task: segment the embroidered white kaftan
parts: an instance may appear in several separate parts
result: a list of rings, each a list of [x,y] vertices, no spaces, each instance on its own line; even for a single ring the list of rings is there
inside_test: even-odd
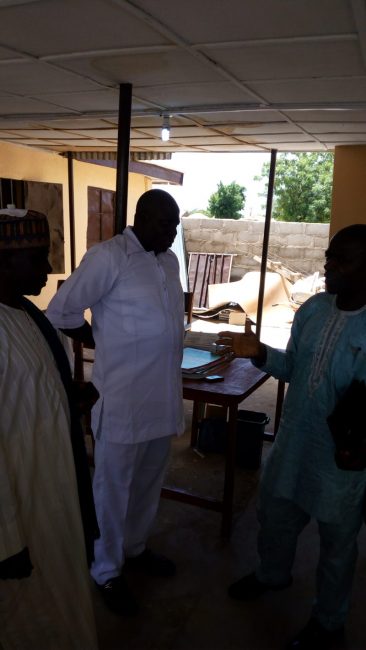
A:
[[[30,577],[20,580],[0,580],[0,647],[6,650],[96,650],[97,644],[78,495],[69,431],[69,412],[67,398],[51,352],[46,341],[33,321],[25,312],[0,304],[0,385],[1,407],[0,430],[0,562],[28,547],[34,568]]]
[[[354,379],[366,380],[366,307],[356,311],[344,311],[337,308],[336,297],[325,292],[313,296],[302,305],[295,316],[287,351],[283,352],[267,346],[267,361],[261,368],[272,375],[289,383],[278,433],[270,456],[264,468],[261,490],[261,499],[265,499],[267,494],[292,500],[312,516],[324,522],[340,522],[345,511],[362,507],[366,486],[366,471],[346,471],[338,469],[334,460],[335,446],[326,419],[342,394]],[[366,420],[359,425],[366,427]]]
[[[60,288],[50,303],[47,312],[48,318],[57,329],[78,328],[84,324],[84,310],[91,307],[93,334],[96,345],[92,379],[101,396],[92,411],[92,428],[97,438],[101,412],[103,419],[103,433],[110,442],[133,444],[184,432],[184,418],[182,392],[181,365],[184,331],[184,303],[177,258],[171,250],[156,255],[144,249],[129,226],[122,233],[89,249],[80,265]]]

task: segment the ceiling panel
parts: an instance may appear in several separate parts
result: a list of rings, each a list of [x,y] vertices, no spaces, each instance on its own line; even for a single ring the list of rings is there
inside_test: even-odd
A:
[[[37,56],[102,49],[149,45],[165,44],[167,40],[146,24],[135,18],[128,12],[122,11],[120,7],[108,0],[43,0],[31,4],[0,8],[0,43],[16,50],[20,48],[24,52]],[[20,29],[22,34],[20,47],[19,36]]]
[[[228,134],[237,136],[244,135],[249,135],[255,133],[263,136],[275,133],[280,134],[286,133],[291,134],[295,134],[300,132],[300,128],[290,122],[284,121],[283,123],[257,122],[251,123],[251,122],[226,126],[227,125],[220,126],[220,130]]]
[[[284,103],[291,104],[301,103],[313,105],[317,102],[329,103],[330,97],[332,103],[341,107],[343,102],[347,105],[348,103],[361,101],[366,103],[366,75],[361,77],[352,78],[310,79],[312,78],[298,80],[294,79],[288,80],[251,82],[251,87],[264,96],[269,103]]]
[[[76,93],[49,93],[41,95],[42,100],[55,105],[64,110],[67,109],[77,111],[105,111],[105,112],[118,110],[118,102],[119,96],[117,90],[112,89],[110,90],[103,90],[90,92]]]
[[[148,12],[152,13],[162,22],[173,30],[183,32],[189,42],[204,42],[287,37],[296,35],[340,33],[354,29],[354,23],[348,2],[341,0],[308,0],[304,1],[292,0],[230,0],[223,3],[223,0],[187,0],[183,2],[167,0],[157,0],[152,4],[151,0],[139,0],[134,4]]]
[[[201,106],[209,104],[220,105],[226,105],[230,103],[238,104],[252,101],[251,95],[242,88],[223,81],[207,82],[200,83],[178,84],[171,84],[168,86],[164,84],[153,87],[147,87],[138,88],[137,92],[142,99],[151,100],[169,108],[174,108],[178,106]]]
[[[89,150],[93,147],[115,151],[117,146],[119,83],[132,83],[131,151],[227,151],[268,150],[275,147],[281,150],[325,150],[344,143],[365,144],[366,127],[366,3],[360,0],[257,0],[250,2],[238,0],[87,0],[37,0],[26,4],[0,8],[0,138],[62,151]],[[162,143],[159,132],[165,114],[171,115],[171,142]]]
[[[22,115],[27,124],[32,124],[32,116],[38,116],[39,113],[50,113],[55,114],[64,112],[64,108],[49,103],[43,99],[39,100],[15,95],[2,95],[0,98],[0,119],[7,117],[11,118],[16,116],[16,120],[19,124]]]
[[[210,54],[219,64],[223,66],[239,79],[247,82],[253,80],[276,80],[296,78],[334,76],[363,74],[365,71],[357,39],[343,42],[338,40],[317,42],[312,40],[306,43],[296,42],[263,44],[253,47],[236,47],[211,49]]]
[[[188,52],[180,50],[175,50],[167,52],[152,52],[144,54],[135,54],[131,55],[94,57],[90,60],[91,69],[104,74],[105,78],[118,83],[129,82],[138,87],[155,85],[187,83],[214,81],[218,80],[217,73],[208,66],[196,59]],[[76,62],[72,60],[72,68],[80,70],[80,65],[76,66]]]
[[[28,61],[15,64],[0,65],[0,87],[3,92],[11,92],[23,95],[31,95],[42,94],[46,91],[51,92],[55,91],[59,92],[88,91],[96,88],[97,84],[93,81],[68,72],[60,69],[56,69],[43,63]]]
[[[366,132],[366,120],[362,121],[349,123],[343,122],[334,122],[330,124],[322,122],[304,122],[303,126],[308,129],[313,133],[323,134],[342,133],[358,133],[360,134]]]
[[[332,129],[334,124],[342,119],[342,123],[366,122],[366,102],[363,102],[364,107],[358,110],[354,108],[335,108],[341,104],[339,103],[333,103],[334,108],[326,110],[307,109],[293,111],[289,110],[283,111],[283,113],[293,120],[297,120],[299,125],[305,125],[305,123],[320,122],[324,124],[329,124]],[[346,102],[342,102],[343,107]]]
[[[304,142],[313,143],[313,137],[304,133],[288,134],[281,134],[266,134],[263,138],[262,134],[254,135],[237,136],[238,141],[244,140],[249,143],[249,142],[273,144],[277,142],[287,143],[291,142],[295,143],[300,142]]]
[[[322,139],[327,143],[332,146],[335,144],[353,144],[357,143],[361,144],[366,142],[366,132],[360,132],[358,133],[333,133],[325,134]]]
[[[90,137],[101,138],[105,138],[109,139],[114,140],[118,137],[118,129],[112,128],[106,129],[108,128],[100,128],[98,129],[77,129],[73,130],[73,134],[76,135]]]
[[[70,128],[79,130],[86,129],[96,129],[108,127],[115,128],[115,125],[110,124],[109,120],[101,119],[91,119],[75,116],[72,119],[72,127],[70,123],[70,119],[42,119],[42,122],[39,122],[38,126],[48,127],[56,129],[70,129]],[[19,127],[19,123],[15,123]],[[0,120],[0,126],[1,124],[1,118]]]

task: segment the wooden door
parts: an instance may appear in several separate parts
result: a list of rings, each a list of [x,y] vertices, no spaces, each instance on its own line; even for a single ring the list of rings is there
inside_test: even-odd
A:
[[[87,249],[99,242],[107,240],[114,236],[115,210],[115,191],[94,187],[88,187],[88,216],[87,239]]]

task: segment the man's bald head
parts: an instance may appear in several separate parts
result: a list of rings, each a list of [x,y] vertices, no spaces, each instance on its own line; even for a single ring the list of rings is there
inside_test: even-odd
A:
[[[176,202],[172,196],[163,190],[149,190],[140,197],[137,203],[133,229],[142,246],[148,251],[152,250],[157,254],[166,251],[172,244],[175,238],[177,227],[179,223],[179,208]]]

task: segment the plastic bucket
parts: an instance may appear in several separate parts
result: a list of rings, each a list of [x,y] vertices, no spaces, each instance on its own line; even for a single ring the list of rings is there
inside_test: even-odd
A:
[[[264,430],[270,419],[265,413],[243,410],[239,410],[237,424],[237,444],[236,457],[238,466],[242,468],[255,470],[260,468],[261,463],[261,458],[262,454]]]
[[[265,413],[243,410],[238,410],[237,429],[236,464],[241,468],[254,470],[260,468],[263,443],[263,438],[264,430],[270,419]],[[206,453],[212,452],[219,453],[224,453],[226,448],[227,434],[227,423],[225,418],[204,418],[199,425],[198,445],[198,449]]]

